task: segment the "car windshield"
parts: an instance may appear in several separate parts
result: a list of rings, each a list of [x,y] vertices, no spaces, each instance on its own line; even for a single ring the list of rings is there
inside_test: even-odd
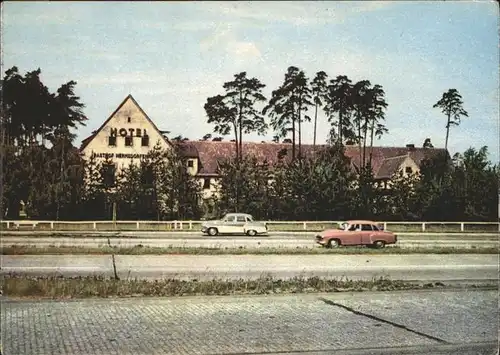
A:
[[[348,226],[349,226],[347,222],[342,222],[344,223],[340,223],[338,229],[341,230],[347,230]]]

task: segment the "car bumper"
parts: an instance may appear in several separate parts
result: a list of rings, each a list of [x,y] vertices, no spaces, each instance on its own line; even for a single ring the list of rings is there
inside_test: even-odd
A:
[[[317,244],[324,245],[326,244],[326,242],[323,238],[322,236],[318,235],[315,237],[315,241]]]

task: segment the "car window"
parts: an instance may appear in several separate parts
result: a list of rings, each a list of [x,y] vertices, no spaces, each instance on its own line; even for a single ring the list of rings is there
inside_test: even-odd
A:
[[[235,216],[227,216],[225,219],[226,222],[234,222],[236,218]]]
[[[372,231],[372,226],[369,224],[363,224],[361,230],[364,231]]]
[[[239,222],[246,222],[246,220],[245,216],[237,216],[236,221]]]
[[[358,225],[354,224],[352,225],[350,225],[348,229],[350,231],[355,231],[358,227]]]
[[[372,225],[372,229],[375,231],[379,231],[380,229],[379,230],[378,226],[374,225]]]

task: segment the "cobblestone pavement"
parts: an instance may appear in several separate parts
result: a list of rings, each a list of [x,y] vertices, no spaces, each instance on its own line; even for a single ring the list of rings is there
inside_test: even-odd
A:
[[[495,341],[498,337],[498,291],[452,292],[435,292],[359,293],[283,296],[154,298],[52,301],[21,301],[2,299],[1,330],[4,355],[85,354],[105,355],[152,354],[221,354],[308,351],[378,347],[424,345],[432,346],[479,341]]]

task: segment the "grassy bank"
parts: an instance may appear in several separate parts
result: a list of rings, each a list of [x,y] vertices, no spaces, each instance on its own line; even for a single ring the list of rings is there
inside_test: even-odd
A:
[[[226,280],[216,279],[208,281],[186,281],[171,279],[157,281],[135,280],[117,280],[94,276],[73,278],[49,277],[4,276],[2,280],[4,297],[67,298],[114,297],[169,296],[222,295],[247,295],[301,293],[339,292],[388,291],[444,287],[443,283],[435,283],[419,284],[381,278],[369,281],[337,280],[327,280],[316,277],[308,278],[297,278],[286,280],[274,279],[268,276],[263,276],[256,280]]]
[[[245,254],[262,255],[267,255],[328,254],[339,254],[343,255],[358,254],[499,254],[498,248],[483,248],[479,247],[465,248],[439,247],[417,248],[419,247],[411,248],[389,247],[382,249],[375,249],[363,247],[344,247],[333,249],[328,249],[319,247],[313,248],[246,248],[242,247],[238,248],[213,248],[191,247],[145,247],[141,246],[129,247],[88,247],[58,246],[40,247],[25,245],[14,245],[10,246],[3,246],[0,250],[0,255],[69,255],[73,254],[78,255],[105,255],[109,254],[126,255],[171,255],[176,254],[181,255],[241,255]]]

